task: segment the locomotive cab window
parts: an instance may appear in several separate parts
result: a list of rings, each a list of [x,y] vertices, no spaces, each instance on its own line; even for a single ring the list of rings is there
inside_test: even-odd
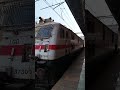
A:
[[[53,29],[53,27],[49,25],[47,26],[41,27],[37,33],[36,36],[36,38],[42,38],[40,39],[49,38],[52,36],[51,33]]]

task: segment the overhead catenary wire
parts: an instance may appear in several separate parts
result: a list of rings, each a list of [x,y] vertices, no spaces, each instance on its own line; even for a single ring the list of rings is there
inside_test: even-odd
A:
[[[60,8],[62,11],[61,13],[65,13],[64,14],[67,19],[71,24],[72,25],[74,25],[73,21],[72,21],[70,16],[68,15],[70,14],[65,14],[68,13],[66,9],[62,3],[62,5],[64,10],[62,10],[61,5]],[[56,2],[57,3],[58,3],[57,0],[55,0]],[[65,11],[66,13],[63,12]],[[71,29],[73,29],[72,27]],[[63,14],[61,14],[61,15],[62,15]]]
[[[67,19],[68,20],[70,20],[68,21],[72,24],[70,25],[75,25],[75,24],[72,20],[68,13],[68,12],[65,7],[63,3],[60,7],[61,8],[63,6],[65,12],[63,12]],[[78,32],[75,34],[82,34],[82,32]],[[57,3],[58,3],[57,0],[54,1]],[[73,31],[75,28],[72,28]],[[61,0],[60,1],[61,3]],[[76,22],[76,24],[77,24],[77,23]]]
[[[69,19],[69,21],[72,25],[76,25],[75,24],[72,20],[68,13],[68,12],[65,7],[63,3],[60,7],[62,7],[63,6],[65,13],[63,12],[67,18],[68,21]],[[81,35],[82,35],[82,32],[78,32],[74,34]],[[56,2],[57,3],[58,3],[57,0],[55,0]],[[72,28],[73,31],[75,28]],[[61,1],[62,0],[60,0],[60,1]],[[76,22],[76,24],[77,24],[77,23]],[[78,25],[78,27],[79,27],[79,26]]]
[[[49,6],[50,6],[51,9],[63,20],[69,27],[70,28],[72,27],[62,18],[64,17],[61,17],[59,13],[56,11],[54,9],[46,0],[42,0]]]
[[[46,9],[53,6],[57,6],[52,9],[54,9],[58,7],[65,2],[59,2],[61,3],[57,3],[53,5],[46,7],[39,9],[41,10]]]
[[[63,6],[65,13],[63,12],[71,24],[71,25],[75,25],[75,22],[73,22],[69,14],[68,14],[68,12],[65,7],[64,4],[60,5]],[[76,34],[82,34],[82,32],[78,32]],[[71,29],[74,30],[75,28]],[[77,25],[77,22],[76,22],[76,25]],[[57,0],[55,0],[57,2]],[[61,1],[61,0],[60,0]],[[74,17],[73,17],[74,18]],[[78,26],[79,27],[79,26]],[[80,28],[79,28],[80,29]]]

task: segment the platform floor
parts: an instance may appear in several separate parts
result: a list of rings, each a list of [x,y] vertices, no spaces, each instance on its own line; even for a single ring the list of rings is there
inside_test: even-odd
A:
[[[84,87],[85,83],[84,85],[85,79],[85,75],[84,77],[85,73],[85,66],[84,65],[86,64],[82,64],[85,62],[85,54],[84,49],[77,58],[68,69],[60,79],[53,87],[51,90],[85,90]]]

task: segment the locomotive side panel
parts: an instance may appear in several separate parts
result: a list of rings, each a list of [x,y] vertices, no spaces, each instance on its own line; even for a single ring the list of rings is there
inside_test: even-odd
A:
[[[77,36],[77,35],[67,28],[61,25],[61,26],[58,31],[59,35],[58,33],[57,40],[57,45],[62,45],[60,50],[56,50],[57,57],[61,57],[67,55],[76,51],[80,49],[81,47],[82,49],[83,44],[82,39],[81,41],[80,37]]]
[[[66,44],[65,35],[65,31],[66,33],[64,26],[63,28],[60,24],[59,28],[56,29],[57,33],[56,31],[57,36],[56,39],[56,44],[57,48],[56,48],[55,53],[56,55],[55,54],[55,59],[59,58],[65,55],[65,47],[66,49],[65,44]]]
[[[4,33],[2,41],[0,43],[1,48],[0,51],[0,59],[1,57],[0,64],[0,72],[5,72],[10,75],[11,73],[11,77],[15,78],[24,79],[34,79],[34,61],[30,61],[29,59],[29,55],[35,54],[32,52],[32,48],[33,42],[30,41],[35,41],[32,39],[34,39],[31,33],[32,32],[34,31],[19,31],[17,35],[12,31],[4,31]],[[24,42],[25,41],[27,42]],[[33,63],[30,63],[31,62]]]
[[[55,26],[54,24],[54,28],[52,32],[52,38],[50,39],[49,50],[50,48],[49,53],[49,60],[54,60],[58,58],[60,57],[57,55],[57,50],[60,50],[59,45],[57,42],[59,37],[58,38],[59,35],[58,30],[60,26],[58,25],[60,24],[56,24]],[[61,43],[62,43],[62,42],[61,41]]]

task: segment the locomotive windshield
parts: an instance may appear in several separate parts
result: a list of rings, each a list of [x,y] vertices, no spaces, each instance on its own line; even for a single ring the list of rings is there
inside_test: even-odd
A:
[[[51,32],[53,28],[52,26],[43,26],[45,27],[41,27],[38,31],[36,37],[37,38],[42,38],[40,39],[44,38],[48,38],[51,37]]]

